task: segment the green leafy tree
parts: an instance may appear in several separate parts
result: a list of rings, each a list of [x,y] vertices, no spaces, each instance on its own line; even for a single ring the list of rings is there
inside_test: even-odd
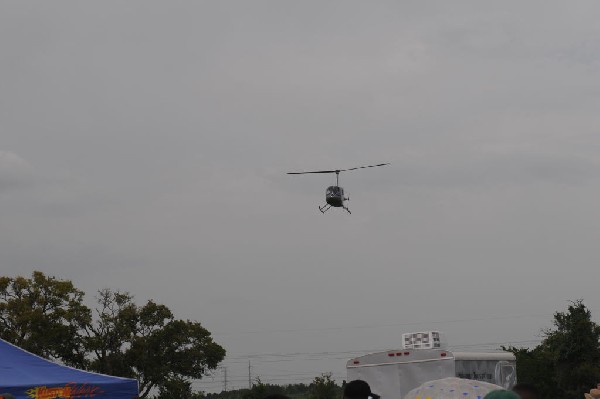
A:
[[[300,383],[281,385],[266,384],[261,382],[258,377],[253,385],[253,389],[246,389],[248,388],[233,390],[223,391],[219,393],[208,393],[205,395],[207,399],[264,399],[265,396],[273,394],[282,394],[294,399],[302,399],[310,397],[310,390],[309,385]]]
[[[72,282],[67,280],[61,280],[48,276],[41,272],[35,270],[30,278],[20,277],[13,278],[7,277],[0,277],[0,337],[5,340],[31,352],[46,358],[59,359],[68,365],[80,367],[85,366],[85,352],[83,348],[83,338],[79,333],[90,321],[91,316],[90,309],[83,304],[83,292],[75,288]]]
[[[264,399],[266,396],[276,394],[285,394],[285,390],[283,386],[266,383],[263,383],[260,378],[261,377],[256,377],[253,382],[251,389],[242,390],[242,399]]]
[[[588,391],[590,387],[595,385],[600,377],[600,327],[591,320],[591,313],[580,299],[570,305],[567,312],[557,312],[554,316],[554,328],[546,331],[542,347],[546,355],[550,358],[555,369],[556,387],[563,392],[566,397],[583,397],[583,393]]]
[[[525,348],[503,348],[515,354],[516,359],[517,377],[519,382],[527,382],[535,385],[540,390],[542,397],[547,398],[555,397],[556,393],[555,374],[553,363],[548,353],[540,345],[532,350]]]
[[[166,306],[149,301],[144,306],[136,306],[130,294],[104,290],[98,296],[97,320],[88,327],[87,347],[91,355],[90,368],[100,372],[139,379],[140,398],[146,398],[154,389],[158,389],[161,396],[170,395],[175,398],[185,390],[186,384],[191,379],[199,379],[210,370],[215,369],[225,356],[225,350],[213,340],[210,333],[198,322],[175,319],[172,313]]]
[[[538,386],[546,397],[581,398],[600,378],[600,327],[591,320],[591,313],[581,300],[572,303],[568,308],[567,312],[555,312],[552,328],[544,331],[544,339],[541,344],[532,350],[512,348],[507,349],[516,355],[518,376],[519,381],[532,383]]]
[[[256,377],[253,382],[251,388],[251,389],[245,391],[242,399],[262,399],[269,394],[269,388],[267,384],[262,383],[260,377]]]
[[[203,399],[204,397],[203,393],[199,392],[193,392],[191,385],[191,382],[179,377],[174,378],[174,379],[167,381],[164,385],[159,388],[159,393],[154,399],[171,399],[175,398],[180,399]]]
[[[180,397],[189,387],[189,393],[195,399],[200,394],[191,392],[189,380],[200,378],[220,363],[225,355],[225,350],[213,340],[210,333],[198,322],[187,320],[178,320],[166,306],[149,301],[144,306],[137,306],[130,294],[103,289],[97,296],[98,305],[93,320],[91,310],[83,304],[84,293],[74,287],[71,281],[57,279],[36,271],[31,278],[19,277],[0,277],[0,337],[31,352],[46,358],[59,359],[69,365],[109,374],[139,379],[140,398],[145,398],[156,389],[163,397],[173,391],[172,397]]]
[[[89,365],[90,369],[106,374],[127,377],[135,377],[126,357],[127,350],[136,331],[138,319],[138,309],[133,301],[133,297],[127,293],[116,292],[108,289],[104,289],[98,292],[97,300],[98,306],[95,310],[96,319],[86,327],[87,337],[84,344],[91,360]]]
[[[341,397],[341,389],[335,382],[332,378],[332,373],[325,373],[321,375],[316,377],[310,385],[310,399],[336,399]]]

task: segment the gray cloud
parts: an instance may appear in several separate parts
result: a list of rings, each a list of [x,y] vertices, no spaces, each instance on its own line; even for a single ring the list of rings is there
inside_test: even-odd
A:
[[[33,180],[33,168],[29,163],[15,153],[7,151],[0,151],[0,192],[5,192],[27,186],[31,184]]]
[[[589,184],[596,180],[599,170],[599,164],[593,160],[566,157],[562,154],[540,154],[515,151],[506,153],[480,151],[476,153],[465,153],[453,154],[451,158],[443,161],[432,161],[433,155],[424,155],[419,159],[400,161],[395,165],[399,170],[397,179],[408,185],[444,188],[488,189],[494,187],[519,187],[532,184],[552,184],[556,186]]]

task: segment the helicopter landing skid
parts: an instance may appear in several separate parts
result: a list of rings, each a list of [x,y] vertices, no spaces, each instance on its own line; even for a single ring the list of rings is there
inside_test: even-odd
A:
[[[319,206],[319,209],[323,214],[328,211],[331,207],[331,205],[327,204],[323,205],[325,206]]]
[[[331,205],[327,204],[326,205],[320,206],[318,207],[322,214],[326,213],[331,207]],[[346,206],[342,206],[342,208],[348,212],[350,215],[351,213],[351,212]]]

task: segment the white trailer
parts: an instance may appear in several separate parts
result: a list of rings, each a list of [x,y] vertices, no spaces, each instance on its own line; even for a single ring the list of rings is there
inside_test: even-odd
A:
[[[516,359],[512,353],[477,353],[453,352],[442,349],[400,349],[373,353],[351,359],[347,363],[347,381],[361,379],[369,383],[373,392],[380,395],[384,399],[401,399],[411,390],[428,381],[449,377],[458,377],[494,383],[508,389],[516,383]]]

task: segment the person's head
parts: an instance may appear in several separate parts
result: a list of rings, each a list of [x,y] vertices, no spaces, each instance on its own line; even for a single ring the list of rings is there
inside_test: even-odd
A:
[[[485,395],[484,399],[519,399],[519,396],[514,392],[506,390],[494,390]]]
[[[522,399],[541,399],[541,395],[538,389],[534,385],[526,383],[519,383],[514,386],[512,390]]]
[[[344,386],[343,395],[343,399],[379,399],[381,396],[372,393],[370,387],[368,383],[362,380],[354,380],[349,382]]]

